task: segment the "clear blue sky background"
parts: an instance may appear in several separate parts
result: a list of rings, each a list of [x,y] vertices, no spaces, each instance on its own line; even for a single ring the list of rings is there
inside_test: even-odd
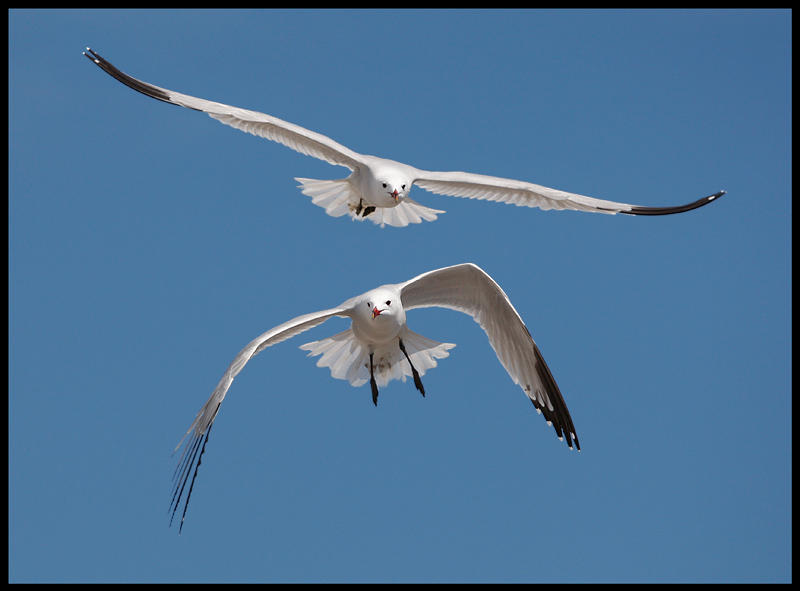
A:
[[[21,581],[791,581],[791,192],[791,12],[778,12],[411,12],[238,12],[11,11],[9,30],[9,579]],[[339,318],[264,352],[243,370],[222,407],[198,477],[183,533],[167,528],[174,448],[236,353],[255,336],[297,315],[330,307],[381,284],[400,282],[431,269],[468,261],[481,265],[504,288],[539,344],[571,411],[584,451],[571,453],[508,377],[478,326],[468,316],[433,308],[408,315],[412,330],[459,346],[425,377],[426,399],[409,383],[391,382],[374,408],[369,391],[332,378],[297,347],[347,328]],[[721,201],[684,215],[653,218],[545,211],[411,192],[423,204],[448,211],[438,221],[395,230],[328,216],[297,189],[293,177],[343,178],[348,172],[222,125],[200,113],[153,101],[117,83],[80,54],[87,44],[127,73],[166,88],[274,115],[322,133],[353,149],[433,170],[462,170],[525,180],[595,197],[653,206],[680,204],[726,189]]]

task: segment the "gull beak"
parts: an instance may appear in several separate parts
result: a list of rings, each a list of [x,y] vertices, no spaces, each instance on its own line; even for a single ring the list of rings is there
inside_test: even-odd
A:
[[[399,193],[397,189],[395,189],[391,194],[397,204]]]
[[[381,314],[381,311],[377,309],[377,306],[373,308],[372,313],[372,317],[373,319]]]

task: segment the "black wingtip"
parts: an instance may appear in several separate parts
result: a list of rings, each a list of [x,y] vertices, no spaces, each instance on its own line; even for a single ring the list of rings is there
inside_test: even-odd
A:
[[[194,485],[213,423],[213,418],[205,432],[199,435],[196,429],[186,445],[173,475],[174,489],[168,512],[171,512],[169,527],[171,526],[183,496],[183,492],[191,474],[191,481],[184,505],[179,528],[179,536],[182,531],[188,506]],[[212,417],[215,418],[220,406],[218,403]],[[193,464],[194,468],[192,473]]]
[[[528,395],[529,399],[537,410],[544,415],[545,420],[553,427],[560,441],[566,437],[568,448],[573,449],[573,440],[576,447],[580,452],[580,446],[574,425],[563,397],[548,367],[537,346],[533,342],[533,351],[536,362],[536,369],[542,384],[545,393],[550,400],[552,408],[545,404],[540,406],[536,396]],[[530,386],[524,389],[526,393],[530,393]]]
[[[635,206],[629,211],[622,211],[618,213],[629,215],[649,215],[653,216],[662,215],[668,215],[681,213],[702,207],[716,200],[727,192],[723,190],[714,194],[685,205],[670,207],[643,207]]]
[[[578,452],[580,452],[581,451],[580,446],[577,435],[573,433],[571,435],[574,440],[574,445]],[[570,441],[569,440],[569,435],[571,434],[568,434],[568,442],[570,443],[569,448],[573,450],[573,446],[572,446]]]
[[[170,99],[170,95],[162,89],[134,78],[122,72],[101,56],[96,52],[87,47],[86,51],[82,53],[104,71],[111,76],[132,89],[145,95],[167,103],[174,104]]]

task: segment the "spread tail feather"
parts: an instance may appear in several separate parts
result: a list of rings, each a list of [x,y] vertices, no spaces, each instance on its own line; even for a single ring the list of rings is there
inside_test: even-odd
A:
[[[433,221],[437,219],[437,214],[445,212],[426,207],[406,197],[395,207],[390,208],[372,207],[365,203],[351,185],[348,179],[334,180],[319,180],[300,178],[296,178],[303,194],[312,197],[312,203],[324,208],[328,214],[334,217],[338,217],[348,214],[352,218],[361,221],[368,219],[382,226],[388,225],[402,228],[410,223],[421,223],[422,220]]]
[[[295,178],[301,183],[300,187],[303,193],[312,197],[312,203],[324,208],[328,214],[334,217],[339,217],[349,213],[352,217],[359,202],[359,197],[352,189],[348,179],[323,181],[303,178]]]
[[[348,380],[355,387],[361,386],[370,380],[369,359],[369,348],[361,343],[355,338],[351,329],[346,330],[326,339],[301,345],[300,349],[309,351],[309,356],[323,355],[317,363],[317,367],[329,367],[333,378]],[[377,386],[382,387],[392,380],[399,379],[403,381],[412,376],[411,367],[401,351],[397,339],[373,350],[373,363]],[[410,359],[421,377],[427,370],[437,366],[437,359],[446,358],[454,344],[436,342],[411,331],[406,331],[403,342]]]
[[[377,208],[375,212],[369,216],[375,224],[380,224],[382,227],[386,224],[397,227],[404,227],[411,223],[421,223],[422,220],[429,221],[433,221],[437,219],[437,214],[445,213],[444,211],[432,209],[422,205],[407,197],[405,197],[397,206],[389,208]]]

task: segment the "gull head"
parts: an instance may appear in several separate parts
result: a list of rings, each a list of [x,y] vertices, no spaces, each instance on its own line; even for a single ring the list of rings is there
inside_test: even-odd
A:
[[[405,164],[391,160],[370,156],[363,156],[364,164],[356,168],[349,179],[364,200],[370,205],[381,208],[393,208],[402,203],[407,196],[419,171]]]
[[[357,336],[366,342],[373,344],[381,343],[397,337],[406,322],[406,316],[399,297],[397,290],[378,288],[365,294],[360,298],[360,302],[356,305],[353,329]]]
[[[380,322],[385,322],[397,316],[397,311],[399,307],[397,303],[393,298],[393,294],[385,293],[374,293],[372,297],[367,300],[366,307],[369,311],[373,322],[381,316]]]
[[[388,208],[396,207],[407,197],[413,183],[413,179],[401,164],[390,161],[375,158],[376,162],[368,169],[368,173],[362,177],[364,182],[362,186],[366,198],[373,206]]]
[[[389,175],[382,178],[376,178],[372,185],[372,198],[377,206],[382,207],[396,207],[407,195],[410,184],[406,179],[400,178],[393,178]]]

